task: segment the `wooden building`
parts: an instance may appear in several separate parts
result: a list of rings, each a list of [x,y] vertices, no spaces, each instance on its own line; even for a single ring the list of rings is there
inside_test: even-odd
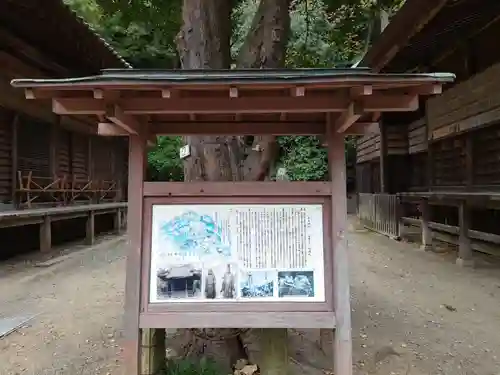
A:
[[[371,134],[366,134],[358,140],[357,171],[357,184],[360,195],[361,215],[370,216],[365,210],[390,212],[376,205],[375,199],[389,201],[388,196],[384,198],[369,196],[379,194],[399,194],[405,202],[419,202],[420,208],[408,204],[403,214],[407,224],[422,225],[416,216],[423,215],[423,243],[428,248],[433,236],[459,245],[459,260],[469,262],[471,255],[467,247],[500,255],[490,244],[500,244],[500,215],[498,210],[500,197],[500,97],[497,92],[500,81],[500,52],[494,47],[500,31],[500,2],[493,0],[407,0],[365,56],[361,65],[368,66],[377,72],[415,72],[446,71],[456,74],[456,82],[444,85],[442,95],[421,99],[419,111],[413,113],[384,115],[377,130]]]
[[[10,84],[12,79],[30,76],[41,78],[59,78],[100,73],[100,69],[130,67],[123,59],[60,0],[43,0],[43,7],[35,0],[18,1],[14,0],[2,0],[0,4],[0,228],[37,223],[42,223],[92,213],[103,213],[124,208],[124,203],[109,204],[124,200],[126,191],[128,147],[127,140],[121,137],[107,138],[97,137],[97,125],[94,119],[76,119],[70,116],[55,116],[52,111],[51,101],[40,101],[28,100],[23,93],[12,88]],[[69,209],[85,202],[86,208]],[[106,202],[106,209],[97,204]],[[23,214],[15,214],[22,209]]]

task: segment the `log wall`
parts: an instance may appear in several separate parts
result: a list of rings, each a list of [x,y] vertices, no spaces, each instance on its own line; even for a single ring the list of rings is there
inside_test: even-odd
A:
[[[12,156],[11,158],[12,150],[12,127],[15,116],[14,111],[9,111],[4,108],[0,107],[0,201],[3,203],[7,203],[11,200],[12,194]]]
[[[472,141],[472,150],[473,154],[472,158],[473,162],[473,185],[488,186],[495,185],[500,186],[500,124],[495,124],[497,125],[487,127],[471,133]]]
[[[379,132],[365,135],[361,137],[357,141],[357,163],[362,163],[379,158],[381,153],[380,134]]]
[[[427,151],[427,124],[425,118],[422,118],[413,122],[408,125],[408,154],[414,154],[419,153]]]
[[[427,118],[429,126],[430,138],[435,140],[446,137],[469,131],[500,120],[500,91],[497,89],[500,82],[500,64],[497,63],[471,78],[456,85],[438,96],[429,99],[426,103]]]
[[[406,124],[383,124],[386,128],[387,150],[387,155],[404,155],[408,154],[408,141],[407,128]]]
[[[65,176],[70,180],[74,177],[78,179],[86,180],[95,179],[118,182],[121,189],[120,196],[125,197],[124,189],[126,189],[128,155],[126,142],[121,138],[106,139],[101,137],[69,131],[60,126],[54,116],[54,123],[48,123],[0,106],[0,211],[3,204],[11,207],[19,185],[18,172],[25,176],[30,172],[35,177],[44,179],[46,183],[53,178]]]

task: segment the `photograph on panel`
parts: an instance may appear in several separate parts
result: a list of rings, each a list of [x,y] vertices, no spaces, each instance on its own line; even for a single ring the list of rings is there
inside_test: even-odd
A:
[[[274,298],[275,284],[277,280],[277,275],[276,271],[254,270],[241,272],[240,292],[241,298]]]
[[[301,271],[278,271],[278,293],[279,297],[315,297],[314,282],[314,271],[299,270]]]

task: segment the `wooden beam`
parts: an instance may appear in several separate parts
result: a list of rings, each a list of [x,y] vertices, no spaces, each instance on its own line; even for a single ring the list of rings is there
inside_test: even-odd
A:
[[[94,89],[93,92],[93,97],[96,99],[104,99],[104,93],[102,89]]]
[[[98,127],[98,135],[103,136],[127,136],[130,134],[122,128],[113,123],[107,122],[99,122]]]
[[[230,87],[229,92],[229,97],[232,98],[238,98],[239,94],[238,92],[238,88],[234,87]]]
[[[313,123],[309,122],[285,122],[277,121],[275,122],[175,122],[151,123],[150,128],[151,134],[162,135],[244,135],[315,135],[324,134],[326,127],[324,123],[320,122]]]
[[[350,91],[352,97],[358,97],[368,95],[372,95],[373,91],[373,89],[371,85],[362,85],[364,86],[359,86],[351,88]]]
[[[105,122],[100,122],[98,125],[98,136],[129,136],[130,134],[125,130],[117,125],[113,123]],[[148,137],[147,142],[148,147],[153,147],[157,144],[156,135],[152,135]]]
[[[344,134],[349,135],[361,135],[370,134],[378,132],[379,128],[379,123],[377,122],[357,122],[353,124],[344,132]]]
[[[356,102],[352,102],[349,106],[346,111],[341,114],[334,123],[335,130],[339,133],[343,133],[362,116],[364,112],[362,106]]]
[[[379,132],[379,122],[356,122],[346,130],[343,134],[346,135],[363,135],[377,133]],[[325,147],[328,145],[327,140],[325,134],[318,136],[321,146]]]
[[[2,41],[2,46],[5,49],[11,48],[16,51],[19,57],[24,60],[23,57],[28,61],[35,61],[43,69],[45,73],[48,72],[52,74],[56,73],[67,76],[71,75],[70,70],[56,63],[50,58],[31,45],[25,42],[24,40],[13,35],[11,31],[2,27],[0,30],[0,38]]]
[[[291,90],[291,95],[294,97],[304,97],[305,95],[305,87],[301,86],[297,87],[296,87]]]
[[[319,97],[302,97],[256,98],[252,97],[246,98],[219,98],[215,97],[199,98],[132,98],[120,100],[120,108],[123,114],[150,114],[219,113],[279,113],[283,112],[298,113],[331,112],[345,112],[352,100],[346,95],[330,96],[325,96]],[[392,94],[378,94],[363,97],[358,100],[366,112],[385,112],[410,111],[418,109],[418,95]],[[53,102],[53,111],[58,114],[77,114],[81,115],[96,114],[106,114],[106,102],[89,98],[55,98]]]
[[[41,101],[36,101],[26,100],[23,94],[23,91],[14,89],[10,84],[10,78],[4,76],[0,74],[0,93],[2,93],[0,100],[0,106],[11,109],[30,116],[34,118],[39,119],[48,123],[52,122],[54,118],[53,114],[50,109],[50,105]],[[80,120],[77,120],[69,116],[64,116],[61,120],[62,124],[69,129],[87,133],[89,132],[89,125]]]
[[[411,87],[406,89],[406,90],[408,94],[425,95],[438,95],[442,93],[442,85],[440,84],[431,84],[427,85],[422,85],[411,88]]]
[[[105,116],[111,121],[115,124],[122,128],[130,134],[138,134],[140,129],[140,125],[138,121],[133,117],[124,113],[120,106],[115,105],[107,106]]]

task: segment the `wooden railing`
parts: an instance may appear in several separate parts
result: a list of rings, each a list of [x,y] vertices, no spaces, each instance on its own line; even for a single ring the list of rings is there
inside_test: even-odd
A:
[[[396,239],[400,239],[399,206],[398,198],[396,195],[386,194],[372,194],[360,193],[358,200],[358,217],[361,223],[367,228]]]
[[[21,208],[26,207],[30,208],[35,204],[60,206],[73,204],[79,201],[86,201],[89,203],[98,203],[106,201],[119,201],[121,191],[119,182],[111,180],[98,180],[84,179],[66,175],[49,177],[33,175],[31,171],[28,172],[18,171],[18,186],[16,190],[18,199],[17,206]]]

